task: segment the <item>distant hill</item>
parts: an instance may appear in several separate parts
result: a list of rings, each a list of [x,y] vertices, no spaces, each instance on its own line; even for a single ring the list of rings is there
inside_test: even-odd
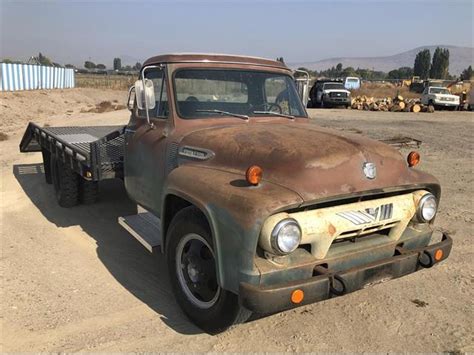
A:
[[[342,62],[343,67],[348,67],[370,69],[378,70],[386,72],[404,66],[413,67],[415,57],[418,52],[423,49],[429,49],[432,56],[436,47],[448,48],[450,52],[450,61],[449,70],[450,74],[458,76],[466,67],[474,64],[474,48],[470,47],[462,47],[443,45],[436,45],[432,46],[426,46],[420,47],[404,52],[390,56],[378,57],[351,57],[331,58],[313,62],[289,63],[289,66],[293,68],[304,67],[313,70],[325,70]]]

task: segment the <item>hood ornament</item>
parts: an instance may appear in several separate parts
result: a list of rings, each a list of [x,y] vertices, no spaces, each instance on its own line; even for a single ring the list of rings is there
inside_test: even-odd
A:
[[[367,162],[366,161],[363,165],[363,171],[365,175],[368,179],[375,179],[377,174],[376,169],[376,167],[375,163]]]

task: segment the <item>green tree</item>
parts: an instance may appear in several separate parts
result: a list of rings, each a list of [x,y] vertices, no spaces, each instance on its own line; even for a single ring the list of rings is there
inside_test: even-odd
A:
[[[388,73],[388,78],[391,79],[408,79],[412,77],[413,75],[413,69],[409,67],[400,67],[400,68],[393,70]]]
[[[96,64],[90,61],[85,61],[84,66],[87,69],[94,69],[96,68]]]
[[[122,69],[121,60],[120,58],[114,58],[113,63],[113,69],[116,70],[120,70]]]
[[[65,68],[75,68],[75,66],[71,64],[67,64],[66,63]]]
[[[430,71],[430,77],[434,79],[447,79],[449,76],[449,50],[437,47],[433,55],[432,63]]]
[[[338,75],[336,76],[341,76],[345,77],[350,76],[355,76],[357,75],[355,69],[352,67],[348,67],[343,69],[341,73],[339,70],[337,65],[336,68],[337,73],[338,71]],[[342,65],[341,66],[342,68]]]
[[[469,67],[464,70],[463,71],[461,74],[461,80],[471,80],[472,77],[473,79],[473,70],[471,64]]]
[[[98,69],[105,70],[106,68],[107,67],[103,64],[97,64],[96,67]]]
[[[37,62],[41,65],[48,66],[52,66],[53,64],[53,62],[49,58],[45,56],[40,52],[36,58]]]
[[[417,53],[415,59],[413,71],[413,75],[418,76],[422,79],[426,79],[428,78],[430,73],[430,69],[431,55],[429,49],[425,49]]]

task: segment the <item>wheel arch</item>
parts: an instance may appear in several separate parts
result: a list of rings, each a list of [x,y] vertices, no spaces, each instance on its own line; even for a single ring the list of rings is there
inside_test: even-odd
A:
[[[163,200],[162,212],[161,216],[162,238],[162,242],[161,249],[164,254],[166,246],[167,240],[167,233],[171,222],[178,212],[187,207],[193,206],[197,208],[203,215],[207,222],[212,235],[213,240],[214,242],[215,236],[214,229],[213,229],[209,213],[198,201],[189,196],[177,191],[169,191],[165,196]]]

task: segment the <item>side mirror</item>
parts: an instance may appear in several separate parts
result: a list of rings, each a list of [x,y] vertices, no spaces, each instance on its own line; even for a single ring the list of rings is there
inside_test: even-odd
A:
[[[137,101],[137,105],[140,110],[145,110],[146,108],[150,110],[154,109],[156,105],[154,89],[153,83],[150,79],[145,79],[144,82],[141,80],[136,80],[134,87]]]

